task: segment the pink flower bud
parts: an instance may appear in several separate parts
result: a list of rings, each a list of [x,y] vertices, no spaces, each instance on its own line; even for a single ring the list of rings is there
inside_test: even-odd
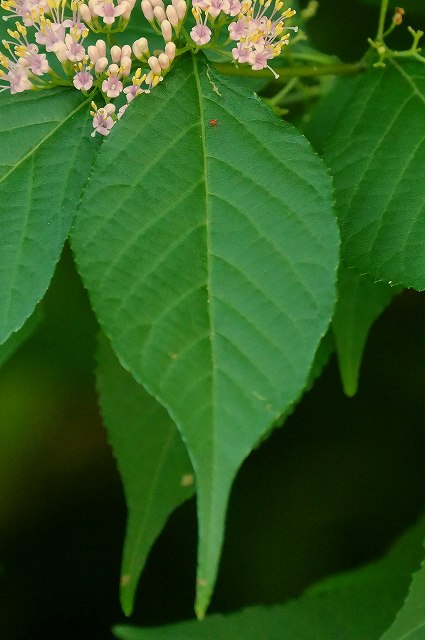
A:
[[[112,61],[115,63],[119,63],[121,58],[121,49],[119,46],[115,45],[113,47],[112,45],[110,52]]]
[[[164,10],[162,7],[158,6],[157,6],[153,8],[153,13],[159,24],[160,23],[167,18]]]
[[[161,66],[158,60],[159,59],[154,56],[152,56],[148,58],[148,64],[151,69],[155,75],[161,75]]]
[[[62,63],[68,60],[68,51],[66,46],[64,42],[58,42],[55,47],[55,48],[54,52],[58,60]]]
[[[165,47],[165,53],[169,59],[171,63],[175,56],[176,48],[176,46],[174,42],[168,42]]]
[[[134,42],[132,48],[134,54],[137,59],[141,60],[149,56],[149,52],[148,43],[146,38],[142,37]]]
[[[121,57],[130,57],[131,59],[132,51],[131,46],[127,44],[123,46],[121,52]]]
[[[161,23],[161,31],[165,42],[168,42],[172,40],[172,27],[169,21],[164,19]]]
[[[84,4],[80,4],[82,5],[79,5],[78,10],[79,15],[84,22],[87,23],[91,22],[92,16],[91,12],[88,6]]]
[[[92,45],[88,46],[87,52],[91,62],[94,64],[97,62],[100,56],[99,52],[96,46]]]
[[[125,1],[120,4],[123,6],[125,6],[125,9],[123,13],[122,14],[122,18],[125,20],[129,20],[131,15],[132,9],[131,3],[125,0]]]
[[[185,0],[178,0],[176,10],[180,21],[182,21],[185,17],[187,9],[187,6]]]
[[[95,64],[95,71],[98,73],[103,73],[107,67],[108,65],[108,61],[106,57],[100,57]]]
[[[150,2],[150,0],[142,0],[141,3],[141,9],[143,13],[144,16],[148,22],[153,22],[154,18],[153,8]]]
[[[103,40],[100,39],[96,41],[96,47],[99,53],[100,58],[101,57],[105,57],[106,55],[106,42]]]
[[[116,64],[111,64],[110,66],[109,64],[108,73],[111,75],[119,75],[120,73],[120,67]]]
[[[122,70],[122,74],[126,76],[130,75],[131,70],[132,62],[130,57],[124,56],[121,59],[121,64],[120,66]]]
[[[158,61],[161,67],[161,69],[168,69],[170,65],[170,60],[166,54],[164,53],[160,53],[158,57]]]
[[[163,0],[150,0],[152,5],[152,7],[160,6],[163,10],[164,8],[164,4]]]
[[[176,10],[172,5],[168,5],[166,9],[166,13],[168,20],[171,24],[174,28],[178,24],[179,20],[178,15]]]

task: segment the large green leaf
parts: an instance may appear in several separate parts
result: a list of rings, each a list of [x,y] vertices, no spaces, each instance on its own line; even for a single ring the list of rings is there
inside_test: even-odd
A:
[[[380,640],[423,640],[425,637],[425,560],[421,567],[413,576],[411,586],[404,605],[399,611],[395,621]]]
[[[216,577],[229,491],[238,467],[271,424],[297,399],[305,383],[318,344],[327,327],[334,303],[334,284],[338,250],[338,236],[332,212],[330,181],[322,163],[296,129],[280,121],[255,97],[190,59],[183,60],[155,92],[132,103],[125,117],[108,138],[99,155],[73,231],[73,246],[78,264],[98,318],[124,366],[169,410],[187,445],[196,474],[199,530],[197,612],[202,617],[208,604]],[[219,122],[215,127],[208,124],[212,118]]]
[[[175,425],[164,408],[138,384],[130,374],[122,368],[107,341],[103,339],[99,344],[97,378],[97,385],[101,410],[122,480],[128,509],[128,519],[122,566],[121,589],[121,602],[126,615],[131,613],[138,580],[152,545],[173,510],[193,494],[194,490],[193,474],[189,458]]]
[[[90,129],[87,119],[88,102],[75,90],[58,89],[45,92],[30,92],[20,95],[0,94],[2,152],[0,162],[0,343],[4,342],[11,333],[19,329],[44,294],[49,283],[71,225],[82,187],[86,179],[92,157],[97,147],[90,138]]]
[[[377,640],[390,623],[403,600],[404,593],[408,587],[410,572],[416,566],[421,554],[421,540],[424,530],[424,522],[404,535],[384,558],[361,569],[328,579],[309,589],[299,599],[290,601],[284,605],[271,607],[254,607],[229,615],[210,615],[204,622],[190,621],[159,628],[118,627],[113,631],[120,640],[313,640]]]
[[[339,111],[339,117],[324,147],[324,158],[333,173],[336,193],[336,200],[342,239],[342,255],[348,265],[354,267],[361,273],[369,273],[372,278],[419,289],[425,289],[425,182],[423,178],[425,171],[425,66],[417,62],[401,63],[392,61],[382,70],[372,69],[361,77],[339,82],[326,103],[344,101],[345,108]]]
[[[347,396],[354,396],[357,391],[360,366],[364,349],[369,331],[373,323],[389,303],[398,290],[384,283],[374,283],[366,276],[360,276],[355,271],[346,269],[341,263],[338,274],[338,297],[332,325],[341,377],[344,390]]]

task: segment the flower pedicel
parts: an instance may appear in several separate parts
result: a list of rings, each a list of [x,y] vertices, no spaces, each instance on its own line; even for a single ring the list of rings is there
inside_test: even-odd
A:
[[[163,49],[151,53],[147,39],[142,37],[121,47],[112,43],[113,34],[126,29],[135,5],[135,0],[89,0],[87,4],[78,0],[2,0],[0,6],[6,13],[2,19],[14,21],[14,28],[7,29],[8,38],[1,41],[5,52],[0,52],[0,92],[7,90],[14,94],[33,89],[47,89],[57,86],[71,86],[89,96],[101,95],[105,103],[102,108],[92,101],[93,133],[106,136],[125,112],[130,102],[139,95],[149,92],[161,82],[170,69],[176,56],[188,50],[196,51],[203,47],[218,48],[217,42],[220,29],[227,24],[229,37],[223,46],[234,43],[231,54],[235,63],[247,63],[254,70],[269,68],[269,61],[280,54],[283,46],[288,44],[290,31],[297,28],[285,26],[285,21],[296,13],[291,9],[283,10],[283,2],[279,0],[199,0],[192,0],[192,13],[196,22],[188,35],[183,25],[187,17],[187,5],[185,0],[174,0],[167,6],[160,0],[141,0],[141,10],[145,18],[164,41]],[[105,39],[94,40],[93,34],[105,34]]]

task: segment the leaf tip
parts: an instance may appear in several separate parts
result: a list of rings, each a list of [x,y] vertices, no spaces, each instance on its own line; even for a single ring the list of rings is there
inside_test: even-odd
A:
[[[133,613],[134,603],[134,588],[131,576],[128,574],[121,576],[120,581],[120,599],[121,607],[125,616],[128,617]]]
[[[206,612],[210,602],[212,594],[212,589],[211,585],[208,580],[199,577],[197,578],[195,608],[194,606],[196,616],[199,621],[201,621],[205,618]]]

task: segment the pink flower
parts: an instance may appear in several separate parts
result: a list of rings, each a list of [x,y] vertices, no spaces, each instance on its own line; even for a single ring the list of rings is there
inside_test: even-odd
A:
[[[74,75],[73,82],[74,85],[77,90],[87,91],[92,87],[93,83],[93,77],[89,71],[85,70],[82,70]]]
[[[129,105],[129,103],[125,104],[121,107],[120,108],[117,115],[117,119],[120,120],[123,116]]]
[[[218,16],[221,11],[227,13],[230,5],[228,0],[207,0],[207,6],[209,15],[213,17]]]
[[[241,37],[245,37],[247,33],[246,22],[246,18],[242,18],[237,21],[230,24],[228,28],[230,38],[235,41],[240,41]]]
[[[12,62],[9,66],[9,70],[7,74],[0,74],[0,80],[8,83],[8,85],[0,85],[0,91],[9,90],[11,94],[21,93],[32,88],[32,84],[28,78],[28,70],[22,65]]]
[[[68,33],[65,37],[65,49],[63,49],[63,54],[69,61],[73,62],[77,62],[82,61],[86,54],[84,47]]]
[[[46,22],[35,35],[35,39],[38,44],[45,46],[47,52],[56,52],[59,45],[64,43],[65,37],[65,29],[61,24]]]
[[[229,5],[229,7],[226,13],[231,16],[233,17],[239,14],[241,10],[242,6],[241,2],[238,0],[230,0]]]
[[[212,33],[210,28],[203,24],[198,24],[191,29],[190,35],[193,41],[199,46],[207,44],[211,39]]]
[[[195,9],[199,9],[205,11],[206,7],[207,9],[208,4],[206,0],[192,0],[192,5]]]
[[[141,90],[139,85],[135,84],[132,84],[124,89],[124,94],[126,94],[127,102],[129,103],[136,97],[142,93],[142,90]]]
[[[102,92],[106,94],[110,98],[114,98],[118,97],[123,90],[123,83],[119,79],[117,75],[111,74],[108,78],[103,81],[102,86]]]
[[[244,63],[248,62],[252,51],[250,47],[243,43],[239,42],[237,46],[232,49],[232,55],[235,60],[240,63]]]
[[[115,110],[115,106],[111,104],[107,104],[105,107],[98,109],[91,113],[94,115],[93,120],[93,128],[96,130],[90,135],[94,136],[96,132],[104,136],[109,135],[110,131],[114,125],[116,121],[111,117]]]
[[[93,7],[94,13],[102,18],[105,24],[113,24],[115,18],[121,15],[126,11],[128,2],[123,2],[117,6],[114,5],[113,0],[102,0]]]
[[[273,53],[266,48],[263,48],[259,50],[252,51],[249,56],[249,63],[253,70],[260,70],[268,67],[267,61],[273,58]]]

